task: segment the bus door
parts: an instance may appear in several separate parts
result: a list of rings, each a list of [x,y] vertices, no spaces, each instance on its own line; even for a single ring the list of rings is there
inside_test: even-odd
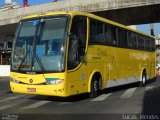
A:
[[[80,58],[84,58],[86,49],[87,33],[87,17],[81,16],[75,16],[72,21],[72,25],[71,27],[69,39],[68,54],[68,58],[67,67],[68,71],[67,75],[67,79],[69,83],[70,91],[68,92],[72,95],[85,92],[87,91],[87,81],[88,77],[86,63]]]

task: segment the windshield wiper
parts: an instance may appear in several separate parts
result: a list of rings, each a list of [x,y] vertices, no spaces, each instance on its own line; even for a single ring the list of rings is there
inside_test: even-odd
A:
[[[45,69],[41,61],[38,57],[36,53],[35,52],[35,57],[37,61],[37,62],[39,65],[42,71],[42,73],[45,73]]]
[[[20,69],[22,66],[29,52],[28,51],[24,57],[23,57],[22,61],[19,66],[18,69],[19,72],[20,70]]]

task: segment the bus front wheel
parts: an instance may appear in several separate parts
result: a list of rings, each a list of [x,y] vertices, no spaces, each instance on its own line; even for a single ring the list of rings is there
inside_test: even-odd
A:
[[[100,91],[100,86],[99,82],[100,84],[99,79],[97,76],[94,76],[92,79],[91,84],[91,88],[90,97],[93,98],[97,97],[99,95]]]

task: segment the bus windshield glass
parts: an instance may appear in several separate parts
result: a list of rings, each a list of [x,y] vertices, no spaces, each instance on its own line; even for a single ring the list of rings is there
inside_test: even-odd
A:
[[[26,72],[59,72],[64,71],[65,53],[66,34],[67,28],[67,23],[68,17],[66,16],[56,16],[58,17],[49,18],[26,20],[20,22],[19,28],[16,35],[15,39],[13,43],[12,60],[11,70],[13,71]]]

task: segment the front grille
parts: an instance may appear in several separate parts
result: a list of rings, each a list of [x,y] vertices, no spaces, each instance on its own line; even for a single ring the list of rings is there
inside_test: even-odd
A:
[[[23,84],[30,85],[47,85],[46,82],[35,84],[29,83],[25,83],[20,81],[19,84]]]

